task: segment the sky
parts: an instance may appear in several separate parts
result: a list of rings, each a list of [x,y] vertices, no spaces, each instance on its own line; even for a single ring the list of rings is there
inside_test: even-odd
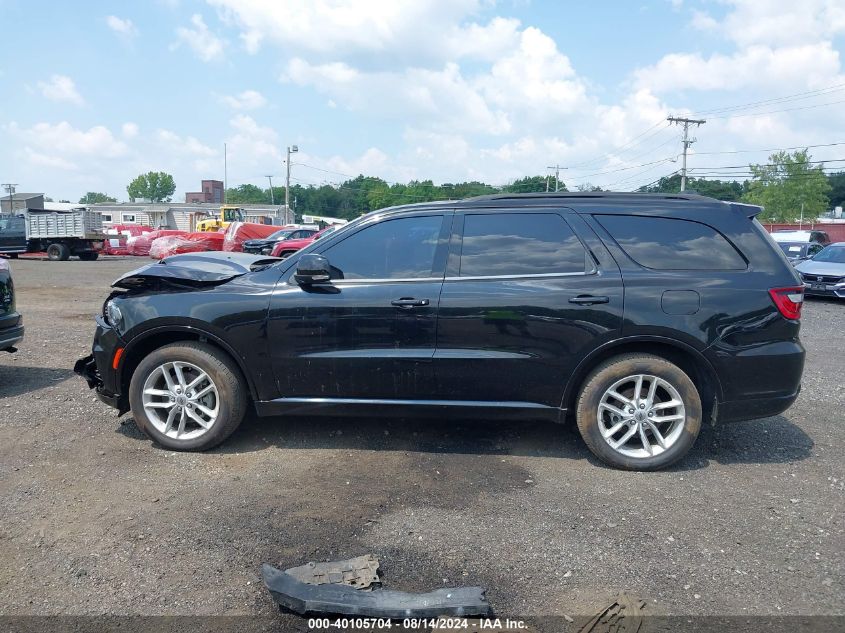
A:
[[[526,0],[148,0],[140,2],[0,0],[0,147],[0,183],[17,183],[17,190],[75,201],[90,190],[127,200],[126,186],[134,176],[152,170],[174,174],[177,201],[207,178],[223,179],[226,143],[228,185],[284,183],[286,145],[299,145],[291,164],[292,182],[303,184],[337,183],[361,173],[394,182],[430,179],[437,183],[477,180],[500,186],[527,175],[547,174],[549,165],[562,165],[561,178],[570,189],[588,184],[629,191],[680,169],[681,128],[666,121],[669,114],[707,120],[693,131],[689,173],[713,177],[743,174],[749,162],[764,163],[772,149],[814,145],[809,152],[831,170],[845,167],[845,0],[661,0],[585,2]]]

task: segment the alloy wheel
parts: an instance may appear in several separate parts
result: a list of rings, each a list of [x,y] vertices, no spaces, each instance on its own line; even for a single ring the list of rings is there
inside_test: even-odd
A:
[[[143,384],[142,402],[146,415],[157,431],[168,437],[179,440],[189,440],[197,438],[208,432],[217,421],[220,403],[218,389],[208,374],[196,365],[187,362],[175,361],[161,364],[150,373]]]
[[[616,381],[603,393],[598,406],[597,416],[602,437],[612,449],[627,457],[644,459],[653,457],[664,452],[677,442],[683,432],[686,415],[684,403],[677,389],[663,378],[646,374],[636,374]]]

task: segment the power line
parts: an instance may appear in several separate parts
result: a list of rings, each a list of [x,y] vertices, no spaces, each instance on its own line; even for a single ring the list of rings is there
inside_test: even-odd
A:
[[[750,165],[747,164],[743,165],[711,166],[703,166],[695,168],[690,168],[690,171],[695,171],[703,169],[748,169]],[[812,161],[806,161],[799,163],[794,163],[797,165],[815,165],[832,162],[845,162],[845,158],[841,159],[831,159]],[[779,163],[766,163],[756,165],[754,166],[765,167],[781,166]]]
[[[727,111],[749,109],[775,103],[806,99],[827,94],[845,89],[845,84],[838,84],[811,91],[806,91],[780,97],[737,105],[699,111],[695,113],[699,116],[722,113]]]
[[[735,114],[716,116],[710,116],[711,119],[722,119],[748,117],[756,117],[779,113],[810,109],[845,103],[845,100],[840,100],[836,101],[818,104],[814,104],[803,106],[763,112],[740,114]]]
[[[639,143],[630,144],[662,125],[664,127],[648,137],[649,138],[657,134],[664,129],[670,127],[662,120],[656,123],[643,132],[634,137],[624,144],[614,149],[610,152],[606,154],[600,155],[577,164],[571,166],[574,170],[601,160],[624,152],[637,146],[648,139],[646,138],[642,139]]]
[[[694,155],[715,155],[730,154],[749,153],[768,152],[815,148],[845,145],[845,142],[837,142],[835,143],[805,145],[777,148],[768,148],[749,150],[714,151],[694,152]]]

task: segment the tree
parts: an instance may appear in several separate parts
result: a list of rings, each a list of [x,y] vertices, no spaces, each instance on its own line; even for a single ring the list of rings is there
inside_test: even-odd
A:
[[[703,179],[687,178],[687,191],[725,201],[737,201],[741,199],[747,188],[746,184],[735,181],[709,180]],[[680,193],[681,174],[676,174],[671,176],[662,177],[656,184],[639,188],[638,191],[652,193]]]
[[[768,164],[749,165],[753,176],[744,200],[765,207],[760,219],[778,222],[793,222],[803,216],[804,220],[812,221],[828,209],[831,186],[823,170],[823,164],[812,166],[807,149],[792,153],[781,151],[770,155]]]
[[[502,189],[506,192],[513,193],[545,192],[546,190],[554,191],[555,187],[553,176],[536,176],[526,177],[516,180]],[[562,182],[559,183],[559,191],[567,191],[565,184]]]
[[[117,201],[116,198],[111,197],[104,193],[98,192],[89,192],[81,198],[80,197],[79,203],[84,204],[89,204],[115,202]]]
[[[172,176],[164,172],[149,172],[146,174],[142,174],[135,178],[127,187],[127,191],[131,201],[138,199],[146,199],[152,202],[170,201],[175,189],[175,183]]]
[[[226,199],[227,203],[238,204],[270,204],[270,198],[269,189],[264,189],[252,184],[243,184],[236,188],[228,188],[226,194]],[[276,198],[277,204],[282,204],[284,201],[283,193],[281,198]]]
[[[593,185],[594,184],[588,182],[586,183],[580,184],[575,187],[578,192],[600,192],[604,190],[601,187]]]
[[[828,175],[828,181],[831,186],[831,190],[829,194],[831,207],[841,206],[845,206],[845,172],[839,172]]]

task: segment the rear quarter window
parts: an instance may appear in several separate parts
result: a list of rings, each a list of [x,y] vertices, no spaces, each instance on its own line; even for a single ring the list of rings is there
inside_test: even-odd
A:
[[[595,217],[628,256],[643,267],[659,270],[744,270],[748,267],[745,259],[725,237],[709,225],[694,221],[670,218],[629,215],[596,215]]]

